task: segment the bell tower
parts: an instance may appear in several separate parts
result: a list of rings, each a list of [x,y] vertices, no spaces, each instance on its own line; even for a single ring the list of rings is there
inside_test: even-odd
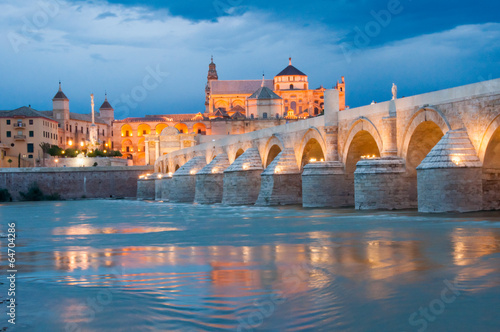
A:
[[[209,64],[209,68],[207,78],[207,82],[205,90],[206,98],[205,106],[206,108],[205,113],[209,114],[210,110],[209,108],[210,100],[210,93],[211,95],[210,83],[211,81],[218,80],[218,76],[216,68],[216,64],[213,61],[213,55],[211,58],[211,63]]]

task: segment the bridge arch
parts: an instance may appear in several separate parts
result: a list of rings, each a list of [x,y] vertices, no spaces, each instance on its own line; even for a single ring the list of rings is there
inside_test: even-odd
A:
[[[346,141],[342,150],[342,160],[347,170],[348,163],[351,164],[354,162],[354,169],[356,164],[361,158],[361,156],[367,155],[374,156],[380,156],[380,153],[383,149],[383,142],[380,133],[376,127],[368,118],[360,117],[351,124]],[[365,147],[362,146],[363,142],[369,145]],[[350,151],[351,155],[349,156]]]
[[[404,131],[402,144],[399,149],[401,157],[406,160],[409,145],[415,131],[420,124],[424,122],[432,122],[438,126],[442,130],[443,135],[451,129],[450,125],[443,113],[436,109],[431,107],[424,107],[426,108],[421,108],[415,112],[408,122],[408,124]]]
[[[498,115],[490,124],[485,134],[481,143],[479,156],[483,164],[482,184],[483,190],[483,209],[488,210],[500,210],[500,115]]]
[[[490,123],[487,128],[482,138],[479,148],[478,152],[478,156],[483,163],[485,162],[486,153],[488,148],[490,144],[494,138],[497,132],[500,127],[500,115],[497,115]]]
[[[326,152],[326,145],[325,141],[323,137],[317,128],[312,127],[305,133],[301,140],[299,149],[298,164],[299,168],[301,169],[311,161],[311,159],[315,159],[318,161],[325,160]]]
[[[263,153],[261,154],[263,157],[263,165],[264,165],[266,169],[269,165],[284,148],[284,144],[279,137],[273,135],[272,137],[268,139],[267,143],[265,144]]]

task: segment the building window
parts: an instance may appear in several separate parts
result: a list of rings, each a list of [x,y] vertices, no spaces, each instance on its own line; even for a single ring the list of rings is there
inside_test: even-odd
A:
[[[68,131],[68,124],[66,124],[66,131]]]
[[[127,152],[130,152],[130,147],[127,146],[126,149]]]
[[[126,137],[130,136],[130,134],[128,130],[127,130],[125,134]],[[182,133],[182,132],[181,131],[181,133]]]
[[[268,115],[265,111],[263,114],[263,118],[266,119],[268,118]]]
[[[27,152],[29,153],[33,153],[34,151],[34,144],[32,143],[28,143],[27,146]]]
[[[83,127],[81,127],[81,132],[83,135]]]
[[[86,132],[87,130],[87,134],[89,134],[89,129],[88,126]]]
[[[143,135],[146,135],[146,130],[143,130]]]
[[[34,137],[34,131],[29,131],[29,137]]]
[[[293,90],[294,89],[294,85],[292,84],[290,84],[290,90]]]
[[[72,132],[72,125],[69,126],[69,131]]]
[[[7,131],[6,133],[6,137],[11,137],[11,131]]]
[[[254,119],[254,114],[251,114],[251,119]]]
[[[11,120],[6,120],[6,124],[9,125],[11,124]]]
[[[78,128],[76,124],[75,127],[75,133],[78,133]]]
[[[33,155],[31,154],[29,155],[28,156],[29,159],[33,159]]]

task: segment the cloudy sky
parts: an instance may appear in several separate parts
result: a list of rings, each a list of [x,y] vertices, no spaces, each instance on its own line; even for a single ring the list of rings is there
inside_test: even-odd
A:
[[[280,0],[133,1],[129,0],[89,1],[67,0],[2,0],[0,4],[0,109],[12,109],[28,104],[39,110],[51,110],[51,100],[61,80],[72,111],[84,113],[90,110],[90,93],[94,92],[98,106],[103,101],[105,90],[119,118],[149,114],[194,113],[204,110],[204,89],[210,56],[214,55],[220,79],[260,79],[263,73],[270,79],[288,65],[288,57],[292,56],[294,65],[308,75],[312,87],[332,87],[341,76],[346,77],[347,104],[353,107],[390,99],[392,82],[398,85],[399,95],[411,95],[500,77],[500,19],[497,1],[429,0],[313,0],[296,2]]]

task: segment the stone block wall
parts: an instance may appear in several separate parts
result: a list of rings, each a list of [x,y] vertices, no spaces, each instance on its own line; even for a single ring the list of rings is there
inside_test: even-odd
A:
[[[170,187],[172,182],[172,178],[170,177],[166,177],[166,176],[159,179],[155,180],[156,195],[155,200],[162,201],[169,201],[170,197]]]
[[[0,169],[0,188],[7,188],[15,201],[20,199],[19,192],[27,192],[29,187],[33,182],[37,182],[40,188],[44,194],[60,194],[63,199],[78,199],[83,197],[90,198],[101,198],[120,197],[133,198],[137,197],[138,180],[139,176],[145,173],[152,172],[154,166],[139,166],[135,167],[108,167],[72,168],[68,167],[62,168],[30,168]]]
[[[397,209],[416,208],[416,202],[410,200],[409,187],[412,183],[407,181],[405,165],[404,160],[397,158],[383,158],[379,159],[372,159],[362,160],[357,163],[357,168],[355,172],[355,208],[360,210],[375,209],[393,210]]]
[[[155,185],[155,181],[157,181],[153,178],[148,178],[150,179],[139,179],[137,182],[137,199],[140,200],[154,200],[155,198],[155,192],[156,190]]]
[[[230,166],[227,154],[223,153],[218,155],[206,166],[199,172],[197,173],[196,180],[196,184],[195,203],[204,204],[213,204],[222,202],[223,194],[223,187],[224,171]]]
[[[346,177],[343,164],[339,162],[325,162],[323,163],[312,163],[305,166],[302,175],[302,199],[304,207],[345,207],[354,206],[354,188],[353,181]]]
[[[223,186],[224,186],[222,203],[228,205],[253,205],[257,200],[259,194],[261,182],[261,176],[262,170],[241,170],[243,171],[226,172],[224,173]]]
[[[500,210],[500,169],[483,169],[482,179],[483,199],[483,210]]]
[[[300,172],[293,174],[261,174],[261,183],[260,190],[256,205],[266,206],[273,205],[287,205],[302,204],[302,181]]]
[[[278,154],[261,175],[261,186],[259,196],[256,203],[258,205],[290,205],[302,203],[302,181],[300,172],[298,168],[293,148],[286,148]]]
[[[223,184],[224,174],[197,174],[196,179],[196,189],[194,202],[200,204],[212,204],[221,203],[223,198],[223,190],[224,186]]]
[[[196,175],[174,175],[171,181],[169,200],[170,202],[179,203],[192,203],[194,202],[196,186]]]
[[[418,187],[418,208],[419,212],[450,212],[454,211],[459,212],[479,211],[483,208],[482,169],[478,167],[464,168],[456,168],[417,169]]]

